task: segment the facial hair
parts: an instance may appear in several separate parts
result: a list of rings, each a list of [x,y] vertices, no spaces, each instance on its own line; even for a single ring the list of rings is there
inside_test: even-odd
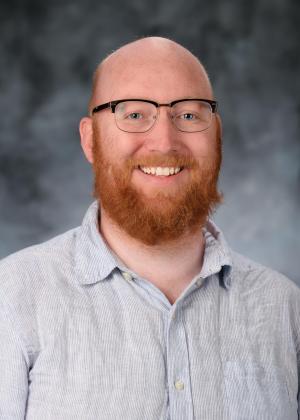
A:
[[[216,152],[210,162],[206,161],[201,165],[191,156],[183,156],[173,152],[165,155],[157,155],[145,156],[134,159],[130,159],[122,166],[111,162],[101,146],[101,140],[95,129],[93,143],[94,195],[112,222],[131,237],[148,246],[159,245],[175,241],[187,233],[194,233],[205,225],[208,217],[222,200],[222,196],[217,189],[217,182],[222,159],[221,150],[221,139],[217,138]],[[150,167],[187,167],[191,174],[189,184],[175,194],[168,194],[167,189],[160,191],[153,197],[148,197],[132,185],[131,180],[133,170],[139,170],[139,166]]]

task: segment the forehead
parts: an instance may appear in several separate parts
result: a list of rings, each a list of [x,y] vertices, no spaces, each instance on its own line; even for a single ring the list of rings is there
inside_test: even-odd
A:
[[[102,67],[96,84],[94,94],[96,102],[107,102],[112,100],[128,98],[140,98],[156,100],[158,102],[170,102],[174,100],[182,98],[195,97],[212,98],[212,94],[209,81],[203,68],[194,56],[181,52],[151,51],[138,54],[131,53],[120,54],[105,62]]]

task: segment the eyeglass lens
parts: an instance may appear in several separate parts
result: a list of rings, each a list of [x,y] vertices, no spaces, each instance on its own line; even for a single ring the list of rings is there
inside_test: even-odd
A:
[[[122,130],[128,132],[147,132],[154,124],[158,115],[158,108],[153,104],[142,101],[125,101],[118,104],[115,109],[115,117],[117,126]],[[211,122],[212,116],[212,110],[210,104],[206,102],[197,100],[188,100],[177,103],[171,107],[171,117],[174,124],[180,131],[189,132],[193,132],[202,131],[208,128]]]

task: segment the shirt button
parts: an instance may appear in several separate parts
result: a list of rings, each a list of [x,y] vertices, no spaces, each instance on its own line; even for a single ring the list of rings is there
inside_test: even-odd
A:
[[[183,390],[184,388],[184,383],[180,380],[176,381],[174,384],[176,389],[179,390]]]
[[[132,277],[130,273],[126,272],[122,272],[123,278],[128,281],[131,281],[132,279]]]
[[[231,278],[229,277],[228,276],[225,282],[226,284],[227,282],[228,288],[231,284]]]
[[[197,286],[201,287],[203,283],[203,279],[198,279],[196,282]]]

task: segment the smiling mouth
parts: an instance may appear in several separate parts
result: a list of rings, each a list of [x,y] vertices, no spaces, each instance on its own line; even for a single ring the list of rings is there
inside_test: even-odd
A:
[[[170,176],[175,175],[182,171],[185,168],[181,167],[152,167],[138,166],[138,169],[144,173],[148,175],[161,176],[167,177]]]

